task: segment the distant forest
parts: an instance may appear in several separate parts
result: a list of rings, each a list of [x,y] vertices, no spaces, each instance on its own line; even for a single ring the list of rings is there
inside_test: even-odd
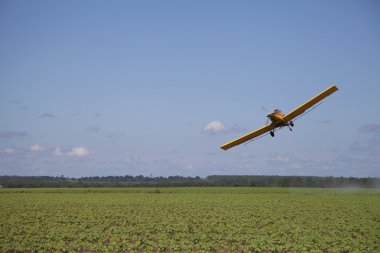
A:
[[[63,187],[67,188],[82,187],[187,187],[191,186],[226,187],[307,187],[330,188],[350,187],[369,188],[376,188],[380,187],[380,178],[329,177],[303,176],[253,176],[215,175],[204,178],[198,177],[190,177],[176,176],[162,177],[130,176],[83,177],[79,178],[70,178],[62,176],[58,177],[42,176],[0,176],[0,187],[7,188],[44,188]]]

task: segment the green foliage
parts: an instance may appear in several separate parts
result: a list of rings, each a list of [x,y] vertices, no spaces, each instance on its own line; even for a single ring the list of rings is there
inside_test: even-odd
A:
[[[66,189],[0,189],[0,252],[380,252],[380,192],[373,190],[360,190],[352,191],[333,189],[273,188],[201,188],[130,188]]]
[[[233,176],[219,175],[209,176],[205,178],[195,177],[185,177],[179,176],[159,177],[127,176],[84,177],[80,178],[67,178],[62,175],[61,177],[38,176],[0,176],[0,186],[7,188],[37,188],[50,187],[55,188],[62,187],[69,188],[78,187],[82,188],[89,187],[178,187],[201,186],[206,186],[223,187],[227,186],[252,187],[304,187],[327,188],[345,187],[356,188],[378,188],[380,185],[380,178],[326,177],[306,176],[251,176],[247,175]]]

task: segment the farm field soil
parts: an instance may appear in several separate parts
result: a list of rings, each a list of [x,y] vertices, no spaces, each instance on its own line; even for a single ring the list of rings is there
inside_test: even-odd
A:
[[[290,188],[207,188],[109,188],[83,189],[0,189],[0,252],[380,252],[380,191],[376,190],[310,189]]]

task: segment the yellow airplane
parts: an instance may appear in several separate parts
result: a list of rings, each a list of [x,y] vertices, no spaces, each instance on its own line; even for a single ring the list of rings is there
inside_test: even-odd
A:
[[[293,120],[297,117],[306,112],[310,108],[325,98],[333,93],[338,90],[337,86],[333,85],[322,92],[286,115],[278,109],[276,109],[271,113],[266,116],[271,120],[271,124],[258,129],[236,139],[222,145],[220,148],[224,150],[227,150],[233,147],[254,139],[255,138],[269,131],[272,137],[274,137],[274,132],[276,128],[281,128],[287,126],[292,132],[292,128],[294,125]]]

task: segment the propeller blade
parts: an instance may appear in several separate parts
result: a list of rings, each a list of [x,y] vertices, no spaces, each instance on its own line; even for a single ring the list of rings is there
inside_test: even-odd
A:
[[[261,109],[268,113],[270,112],[268,109],[263,106],[262,105]]]

